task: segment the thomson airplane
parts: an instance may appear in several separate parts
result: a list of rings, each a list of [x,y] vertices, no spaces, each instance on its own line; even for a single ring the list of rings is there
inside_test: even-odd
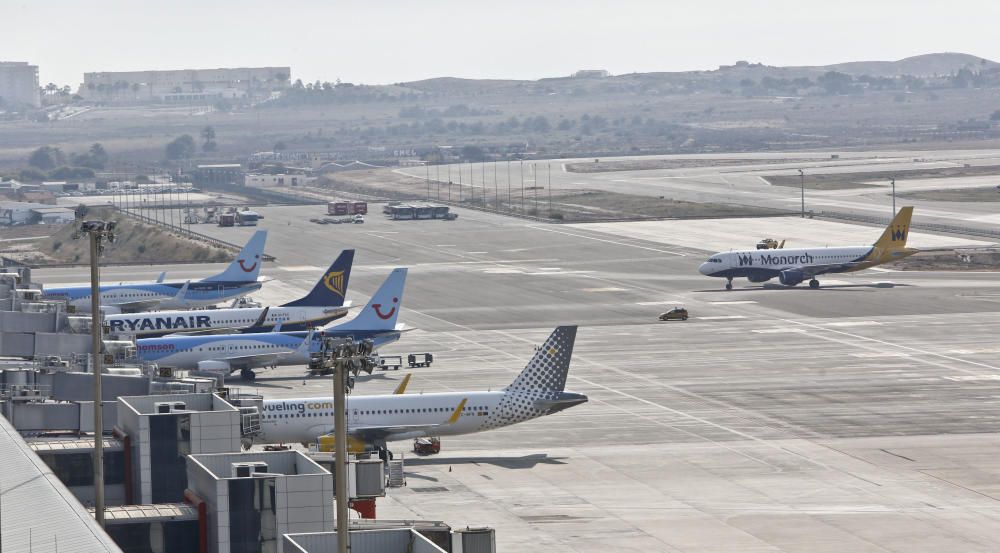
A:
[[[259,289],[262,284],[258,280],[267,231],[261,230],[255,233],[224,272],[198,281],[180,281],[166,282],[163,275],[155,282],[109,284],[100,286],[100,300],[103,313],[115,313],[145,311],[153,309],[181,309],[213,305],[229,299],[246,295]],[[87,285],[52,287],[42,287],[45,298],[64,299],[79,312],[88,313],[91,309],[91,287]]]
[[[726,290],[732,290],[732,280],[737,277],[746,277],[750,282],[761,283],[777,277],[784,286],[794,286],[808,278],[810,288],[819,288],[820,282],[815,278],[820,274],[854,272],[901,259],[916,253],[916,249],[905,247],[913,209],[911,205],[900,209],[878,240],[872,246],[846,247],[831,247],[733,251],[716,253],[698,267],[701,274],[714,277],[723,277],[727,279]]]
[[[238,369],[244,380],[255,380],[254,368],[283,365],[303,365],[309,363],[311,353],[318,351],[323,337],[350,337],[355,340],[372,339],[376,347],[395,341],[403,330],[395,324],[400,310],[407,269],[395,269],[356,317],[346,322],[306,332],[281,332],[280,324],[271,332],[202,336],[188,336],[174,335],[136,340],[137,354],[140,360],[162,366],[228,375]]]
[[[268,332],[279,324],[284,331],[305,331],[314,326],[321,326],[346,315],[351,302],[344,302],[355,250],[344,250],[305,297],[282,305],[265,308],[241,308],[198,310],[162,311],[149,313],[115,314],[106,316],[105,320],[113,334],[126,334],[144,338],[161,336],[174,333],[189,334],[207,334],[238,331],[246,333]]]
[[[577,326],[557,327],[510,386],[497,391],[449,392],[401,395],[399,388],[393,395],[348,396],[346,406],[350,449],[355,452],[373,448],[384,450],[387,442],[423,437],[468,434],[503,427],[558,412],[588,401],[587,396],[564,390],[576,335]],[[333,433],[333,398],[302,398],[296,399],[264,400],[261,421],[261,432],[254,442],[267,443],[315,442],[318,437]]]

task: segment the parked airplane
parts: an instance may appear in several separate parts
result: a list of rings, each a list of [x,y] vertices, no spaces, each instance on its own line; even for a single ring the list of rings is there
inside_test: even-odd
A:
[[[588,401],[587,396],[564,390],[577,330],[575,326],[557,327],[510,386],[498,391],[486,391],[358,396],[348,396],[346,404],[350,449],[357,452],[373,448],[384,450],[387,442],[423,437],[468,434],[503,427],[558,412]],[[261,421],[261,434],[253,441],[263,443],[315,442],[317,438],[333,432],[333,398],[301,398],[264,400]]]
[[[901,259],[916,253],[916,249],[905,247],[913,209],[911,205],[900,209],[882,235],[872,246],[804,248],[767,250],[750,250],[722,252],[713,255],[698,268],[702,275],[727,278],[726,290],[731,290],[733,277],[746,277],[750,282],[759,283],[777,277],[782,285],[794,286],[809,277],[809,287],[816,289],[821,285],[815,276],[828,273],[854,272]]]
[[[100,299],[103,313],[115,313],[145,311],[153,309],[179,309],[213,305],[223,301],[248,294],[259,289],[262,285],[258,279],[267,231],[261,230],[255,233],[227,269],[217,275],[197,281],[181,281],[165,282],[163,273],[156,282],[107,284],[100,287]],[[91,287],[87,285],[44,287],[43,292],[46,298],[65,299],[79,312],[91,312]]]
[[[312,327],[325,325],[346,315],[351,303],[344,301],[355,250],[344,250],[305,297],[282,305],[265,308],[240,308],[196,310],[162,311],[149,313],[117,314],[105,316],[105,320],[113,334],[127,334],[143,338],[149,338],[175,333],[194,335],[237,331],[247,333],[268,332],[278,325],[285,331],[305,331]]]
[[[280,324],[271,332],[202,336],[189,336],[173,335],[157,338],[140,339],[136,341],[137,355],[141,361],[156,363],[161,366],[217,373],[227,376],[238,369],[245,380],[255,380],[254,368],[283,365],[304,365],[310,362],[310,353],[318,351],[323,337],[350,337],[355,340],[372,339],[376,347],[397,340],[403,329],[395,324],[401,305],[407,269],[401,268],[394,270],[357,316],[346,322],[306,332],[281,332]]]

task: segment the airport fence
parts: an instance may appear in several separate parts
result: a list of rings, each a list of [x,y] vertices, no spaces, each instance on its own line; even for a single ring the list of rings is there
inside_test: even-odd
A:
[[[190,226],[178,225],[162,220],[156,219],[127,210],[123,210],[119,208],[121,214],[141,222],[159,226],[170,232],[176,233],[194,240],[200,241],[212,246],[237,252],[241,251],[243,246],[231,243],[190,229]],[[275,261],[276,257],[265,253],[261,256],[264,261]]]
[[[966,226],[921,222],[913,221],[909,228],[944,234],[954,234],[966,236],[974,236],[1000,240],[1000,230],[995,229]],[[821,211],[813,215],[817,217],[867,223],[882,226],[888,225],[893,218],[886,216],[877,216],[828,211]]]

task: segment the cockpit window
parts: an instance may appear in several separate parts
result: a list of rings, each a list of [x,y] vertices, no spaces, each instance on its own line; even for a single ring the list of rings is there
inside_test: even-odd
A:
[[[708,261],[712,263],[721,263],[721,259],[719,258],[710,258]]]

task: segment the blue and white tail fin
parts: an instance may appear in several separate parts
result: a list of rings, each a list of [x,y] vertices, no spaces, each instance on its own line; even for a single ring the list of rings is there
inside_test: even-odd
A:
[[[256,281],[260,271],[267,234],[267,230],[257,230],[226,270],[219,274],[205,279],[201,282],[241,282]]]
[[[308,306],[323,307],[338,307],[344,304],[348,284],[355,251],[352,249],[343,251],[306,296],[283,305],[282,307]]]
[[[549,391],[562,392],[565,388],[577,330],[577,326],[561,326],[556,328],[518,376],[505,390],[516,391]]]
[[[407,272],[407,268],[398,268],[393,270],[383,284],[357,316],[349,321],[336,325],[328,325],[324,330],[337,331],[390,331],[395,329],[397,319],[402,305],[403,293]]]

